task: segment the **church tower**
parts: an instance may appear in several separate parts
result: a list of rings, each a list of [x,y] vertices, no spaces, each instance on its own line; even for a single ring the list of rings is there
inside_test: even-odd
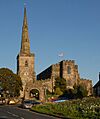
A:
[[[25,93],[27,92],[27,88],[31,87],[27,84],[32,83],[36,80],[36,75],[34,69],[34,59],[35,55],[34,54],[30,52],[30,43],[28,31],[27,15],[26,14],[26,7],[24,7],[24,17],[23,21],[22,34],[21,45],[20,52],[17,57],[17,73],[21,78],[23,86],[23,91],[21,91],[21,97],[25,97],[26,96]]]

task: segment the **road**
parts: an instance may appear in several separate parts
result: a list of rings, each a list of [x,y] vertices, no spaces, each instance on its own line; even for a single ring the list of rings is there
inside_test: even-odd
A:
[[[0,106],[0,119],[59,119],[56,117],[49,116],[47,115],[41,114],[31,111],[27,109],[22,109],[16,106],[9,105],[7,106]]]

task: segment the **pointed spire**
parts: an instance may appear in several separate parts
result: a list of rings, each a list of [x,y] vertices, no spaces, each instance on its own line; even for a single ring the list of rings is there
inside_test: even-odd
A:
[[[26,7],[24,5],[24,18],[23,23],[23,27],[26,27],[26,25],[28,29],[27,18],[26,11]]]
[[[22,38],[21,45],[20,54],[26,55],[30,55],[30,43],[29,39],[28,30],[27,18],[26,11],[26,7],[24,5],[24,17],[23,21],[22,34]]]

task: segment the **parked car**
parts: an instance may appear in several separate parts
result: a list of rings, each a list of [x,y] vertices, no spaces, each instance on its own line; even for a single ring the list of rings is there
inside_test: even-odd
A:
[[[65,97],[59,97],[58,99],[53,101],[53,102],[57,102],[57,103],[66,101],[67,100],[69,99]]]
[[[0,99],[0,105],[4,105],[6,103],[5,99]]]
[[[32,101],[33,100],[24,100],[21,105],[22,108],[31,108],[33,106]]]
[[[59,100],[61,99],[53,101],[57,103],[67,101],[65,100]]]
[[[31,106],[37,105],[42,103],[40,102],[39,102],[32,100],[24,100],[21,105],[22,108],[29,109],[33,107]]]
[[[11,100],[7,103],[10,105],[12,105],[16,104],[15,100]]]

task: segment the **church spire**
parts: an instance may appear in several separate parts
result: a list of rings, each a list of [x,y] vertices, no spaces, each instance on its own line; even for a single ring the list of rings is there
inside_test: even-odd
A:
[[[30,43],[29,39],[28,30],[27,18],[26,11],[26,7],[24,7],[24,17],[23,21],[22,34],[22,38],[21,45],[20,54],[25,55],[30,55]]]

